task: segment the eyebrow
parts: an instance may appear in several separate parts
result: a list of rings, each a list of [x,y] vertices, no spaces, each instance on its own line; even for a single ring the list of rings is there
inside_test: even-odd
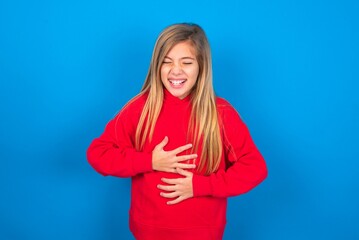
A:
[[[195,60],[195,58],[189,57],[183,57],[179,59],[183,60],[187,59],[194,60]],[[169,58],[167,59],[173,60],[173,59],[167,56],[163,57],[165,58]]]

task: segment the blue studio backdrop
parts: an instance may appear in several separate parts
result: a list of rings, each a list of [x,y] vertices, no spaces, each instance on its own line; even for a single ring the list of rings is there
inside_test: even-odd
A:
[[[227,226],[224,239],[286,240],[291,239],[359,239],[359,183],[358,142],[359,102],[358,98],[359,62],[359,2],[352,0],[300,0],[247,1],[241,0],[207,1],[203,0],[174,2],[162,1],[112,1],[54,0],[50,1],[0,0],[0,102],[1,106],[0,171],[0,239],[8,240],[77,239],[95,240],[102,239],[133,239],[128,229],[128,212],[131,180],[100,176],[88,165],[85,153],[90,142],[102,132],[105,125],[128,100],[139,92],[147,72],[153,47],[157,36],[163,28],[173,23],[192,22],[200,24],[206,31],[212,47],[214,76],[214,83],[217,94],[227,99],[235,106],[250,129],[253,138],[267,161],[269,172],[268,179],[257,188],[247,194],[229,199]]]

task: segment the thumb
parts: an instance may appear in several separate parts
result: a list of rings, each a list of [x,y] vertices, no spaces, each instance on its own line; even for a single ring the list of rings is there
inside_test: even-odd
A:
[[[167,145],[168,141],[168,137],[166,135],[165,138],[161,141],[163,142],[161,142],[155,147],[158,148],[161,150]]]

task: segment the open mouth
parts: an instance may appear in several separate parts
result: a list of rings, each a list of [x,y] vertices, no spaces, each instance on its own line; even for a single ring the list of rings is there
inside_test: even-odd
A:
[[[177,87],[179,87],[183,85],[186,81],[185,79],[180,79],[176,80],[169,80],[169,82],[170,82],[172,86]]]

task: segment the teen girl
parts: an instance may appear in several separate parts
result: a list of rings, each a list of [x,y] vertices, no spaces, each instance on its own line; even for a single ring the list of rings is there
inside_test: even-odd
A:
[[[212,70],[210,48],[207,38],[202,28],[194,24],[176,24],[166,28],[159,36],[155,45],[148,73],[141,92],[124,106],[122,110],[108,123],[102,135],[91,143],[87,152],[89,162],[96,171],[106,176],[131,177],[132,181],[130,217],[130,228],[136,239],[144,240],[148,239],[159,240],[222,239],[226,221],[227,197],[243,194],[252,189],[266,178],[267,170],[265,162],[250,136],[249,131],[234,108],[225,100],[215,96],[212,83]]]

